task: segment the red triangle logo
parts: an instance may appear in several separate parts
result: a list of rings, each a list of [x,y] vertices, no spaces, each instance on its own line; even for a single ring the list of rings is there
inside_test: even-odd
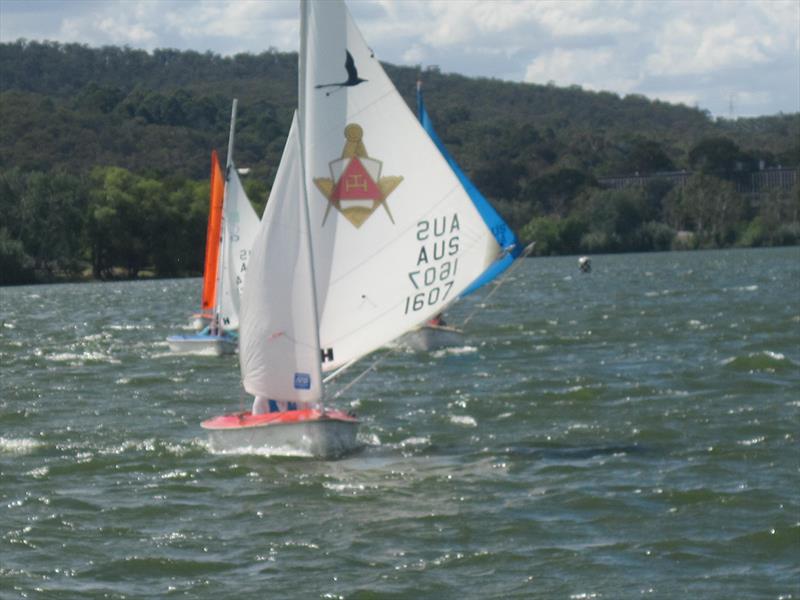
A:
[[[380,200],[382,196],[380,189],[366,170],[358,157],[353,157],[341,175],[337,182],[330,199],[333,201],[346,200]]]

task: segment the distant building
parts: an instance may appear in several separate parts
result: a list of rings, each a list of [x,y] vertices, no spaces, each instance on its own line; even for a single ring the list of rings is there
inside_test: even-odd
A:
[[[777,167],[775,168],[766,168],[753,172],[736,174],[735,181],[737,191],[744,194],[763,194],[775,190],[790,191],[800,179],[800,168]],[[599,177],[598,181],[602,187],[613,189],[620,189],[645,186],[649,181],[658,180],[668,180],[680,187],[684,186],[689,178],[694,174],[690,171],[675,171],[673,172],[662,172],[645,175],[638,174],[625,176]]]

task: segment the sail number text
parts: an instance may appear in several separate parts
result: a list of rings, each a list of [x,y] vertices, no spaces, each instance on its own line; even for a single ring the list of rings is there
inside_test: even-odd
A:
[[[405,314],[421,310],[427,306],[432,306],[447,299],[454,284],[458,266],[459,238],[460,226],[457,212],[450,217],[444,216],[417,222],[416,238],[420,243],[417,252],[415,268],[407,273],[408,278],[415,291],[405,298]]]
[[[248,261],[252,250],[248,248],[239,248],[238,247],[241,239],[240,234],[240,228],[237,220],[233,220],[229,225],[229,238],[228,236],[229,246],[233,249],[238,248],[238,257],[234,258],[234,271],[235,283],[241,294],[243,283]]]

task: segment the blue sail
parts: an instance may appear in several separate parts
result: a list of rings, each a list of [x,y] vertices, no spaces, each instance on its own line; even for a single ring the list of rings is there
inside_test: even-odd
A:
[[[506,270],[522,252],[522,248],[515,234],[489,202],[467,177],[447,150],[434,129],[430,118],[425,108],[421,85],[417,85],[417,94],[418,117],[423,127],[451,168],[470,198],[502,250],[500,257],[494,262],[474,281],[461,293],[459,297],[464,297],[478,289],[498,276]]]

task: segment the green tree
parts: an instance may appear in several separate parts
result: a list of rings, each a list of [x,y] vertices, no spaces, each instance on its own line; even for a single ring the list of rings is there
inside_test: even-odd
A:
[[[743,154],[738,145],[731,138],[717,136],[703,139],[692,148],[689,153],[689,165],[693,170],[724,176],[729,176],[736,171],[744,170]]]
[[[800,243],[800,181],[798,181],[791,190],[785,190],[774,191],[761,197],[757,218],[752,222],[753,229],[749,232],[752,239],[742,241],[743,245],[787,245]]]
[[[96,82],[92,81],[85,86],[77,96],[73,105],[79,110],[92,109],[100,111],[104,113],[109,113],[125,98],[125,93],[118,88],[98,85]]]
[[[563,168],[541,176],[532,181],[525,193],[525,198],[536,206],[539,214],[554,214],[565,219],[573,209],[575,200],[583,190],[597,185],[595,179],[589,174],[579,170],[570,168]]]
[[[25,251],[22,242],[14,238],[9,234],[7,229],[3,227],[0,230],[0,285],[14,285],[18,284],[31,283],[35,281],[34,261]]]
[[[675,165],[659,143],[653,140],[641,138],[637,138],[633,141],[629,157],[629,172],[643,173],[650,173],[662,171],[671,171],[675,169]]]
[[[578,218],[563,219],[556,216],[546,216],[533,218],[523,229],[520,234],[522,239],[526,242],[537,242],[534,251],[537,255],[550,255],[576,253],[580,250],[580,241],[587,232],[586,224]]]
[[[603,190],[595,189],[586,192],[581,200],[579,212],[583,222],[587,223],[588,231],[581,240],[581,247],[585,252],[616,252],[624,250],[642,250],[646,248],[637,247],[641,240],[638,234],[639,229],[648,217],[648,208],[643,188],[637,188]]]
[[[0,214],[3,218],[3,227],[7,232],[11,239],[20,240],[22,233],[22,227],[20,213],[21,197],[24,191],[26,183],[26,175],[17,167],[0,173]]]
[[[62,172],[48,173],[34,172],[26,176],[24,187],[19,197],[18,212],[18,233],[26,252],[33,258],[36,269],[43,270],[51,277],[57,272],[73,275],[81,269],[82,235],[84,230],[87,199],[87,191],[81,179]]]
[[[171,276],[202,272],[203,266],[206,229],[208,217],[209,183],[184,180],[174,185],[168,191],[160,210],[160,218],[153,224],[154,230],[153,234],[158,238],[166,235],[170,242],[162,245],[155,244],[152,249],[152,260],[157,276]]]
[[[114,266],[125,268],[128,277],[136,277],[149,262],[153,245],[156,241],[158,232],[165,234],[159,229],[160,211],[153,208],[159,206],[163,196],[161,183],[139,177],[119,167],[96,168],[92,174],[94,186],[91,196],[88,231],[91,248],[93,270],[96,277],[107,278],[113,276]],[[159,238],[157,244],[169,244],[169,238]]]
[[[672,189],[665,200],[665,208],[670,225],[676,229],[694,231],[703,244],[711,246],[729,246],[735,239],[737,227],[744,217],[746,206],[744,199],[735,189],[733,184],[713,176],[697,173],[690,178],[684,187]]]

